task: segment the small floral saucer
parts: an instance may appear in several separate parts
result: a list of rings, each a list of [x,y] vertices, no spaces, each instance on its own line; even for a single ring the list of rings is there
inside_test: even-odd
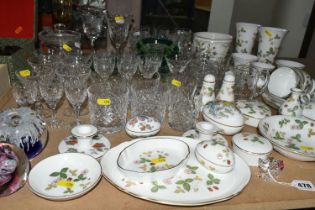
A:
[[[227,141],[223,135],[219,134],[213,134],[212,138],[211,140],[215,141],[219,144],[226,146],[229,146]],[[187,131],[182,135],[184,137],[191,138],[199,141],[202,141],[198,139],[198,134],[196,130],[192,129]]]
[[[73,136],[69,136],[62,140],[59,145],[58,147],[59,153],[83,153],[91,156],[95,158],[99,158],[103,156],[110,148],[111,144],[109,140],[104,136],[99,134],[97,134],[92,138],[92,142],[91,147],[83,150],[78,148],[78,142],[77,138]]]

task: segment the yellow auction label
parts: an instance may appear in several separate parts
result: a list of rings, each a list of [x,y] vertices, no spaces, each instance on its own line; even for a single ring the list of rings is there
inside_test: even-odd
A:
[[[72,188],[74,186],[74,182],[69,180],[65,180],[63,179],[59,181],[58,180],[57,185],[60,186],[67,188]]]
[[[122,16],[115,16],[115,20],[117,24],[118,23],[123,24],[124,22],[124,17]]]
[[[97,100],[97,104],[101,106],[107,106],[111,104],[111,99],[109,98],[98,98]]]
[[[235,103],[231,101],[225,101],[223,102],[225,105],[229,105]]]
[[[151,163],[155,163],[154,164],[166,162],[166,158],[164,157],[160,157],[152,159],[151,158]]]
[[[171,83],[172,85],[177,87],[181,87],[182,86],[182,82],[178,80],[174,79],[171,81]]]
[[[68,52],[71,52],[72,50],[72,48],[68,45],[65,43],[63,45],[63,49]]]
[[[306,146],[302,145],[301,144],[300,149],[305,150],[314,150],[314,148],[310,146]]]
[[[25,77],[27,77],[31,75],[31,71],[27,69],[19,71],[20,76]]]
[[[268,30],[265,30],[265,34],[270,37],[272,36],[272,32]]]

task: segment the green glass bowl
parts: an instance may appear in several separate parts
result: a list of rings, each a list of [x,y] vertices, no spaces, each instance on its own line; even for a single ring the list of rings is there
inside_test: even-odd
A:
[[[163,38],[155,38],[150,37],[140,40],[137,44],[137,48],[140,55],[144,55],[152,53],[159,53],[163,55],[165,57],[169,57],[173,56],[179,52],[179,50],[178,46],[171,41],[171,40]]]

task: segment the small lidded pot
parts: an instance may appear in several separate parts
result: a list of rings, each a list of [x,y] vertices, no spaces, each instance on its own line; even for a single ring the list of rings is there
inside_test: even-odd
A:
[[[92,125],[86,124],[82,124],[74,127],[71,131],[72,135],[76,137],[78,141],[78,146],[80,149],[84,149],[89,148],[92,144],[93,135],[94,136],[96,135],[98,131],[96,127]]]
[[[243,132],[233,136],[232,140],[233,144],[233,151],[238,155],[250,166],[258,166],[258,160],[261,159],[266,159],[271,153],[273,149],[272,144],[265,138],[254,133]]]
[[[134,117],[127,122],[125,129],[128,135],[129,135],[132,137],[147,137],[152,136],[156,134],[160,131],[161,125],[159,121],[152,117],[141,115],[143,116],[138,116]]]
[[[207,169],[215,173],[223,174],[229,172],[234,168],[235,160],[234,154],[232,150],[228,147],[221,144],[216,143],[215,141],[207,140],[208,141],[203,141],[198,143],[195,150],[195,156],[199,163]]]
[[[204,140],[211,140],[213,135],[214,134],[221,130],[218,127],[211,123],[206,121],[202,121],[197,123],[196,124],[196,129],[198,133],[198,139],[203,141]]]

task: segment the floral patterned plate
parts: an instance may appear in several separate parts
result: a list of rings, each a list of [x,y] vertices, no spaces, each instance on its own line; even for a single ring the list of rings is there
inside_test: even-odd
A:
[[[228,142],[223,135],[219,134],[213,134],[212,139],[212,140],[217,142],[217,143],[222,145],[229,146],[228,143]],[[196,130],[192,129],[187,131],[181,136],[194,139],[200,141],[198,138],[198,134]]]
[[[70,200],[82,196],[91,190],[99,181],[101,177],[101,167],[97,160],[88,155],[77,153],[64,153],[51,156],[41,161],[33,167],[29,175],[28,184],[31,191],[41,197],[52,200]]]
[[[290,158],[299,160],[304,161],[315,161],[315,122],[301,117],[296,117],[280,115],[276,115],[274,116],[268,117],[261,120],[258,127],[262,135],[270,140],[273,145],[275,150],[286,156]]]
[[[235,167],[231,172],[224,174],[217,174],[202,167],[196,159],[194,155],[191,155],[188,161],[173,178],[170,178],[163,180],[148,182],[132,180],[124,176],[117,167],[116,162],[120,152],[126,147],[138,140],[134,140],[129,142],[125,142],[111,149],[102,157],[101,162],[103,175],[109,182],[122,191],[128,194],[142,199],[164,204],[184,206],[192,206],[203,205],[223,201],[231,198],[239,194],[249,182],[251,174],[249,167],[247,165],[239,156],[235,155]],[[177,140],[181,140],[188,144],[193,152],[198,142],[190,138],[170,136],[159,136],[157,137],[150,137],[150,139],[166,139],[170,141]]]
[[[82,150],[78,148],[78,142],[77,138],[73,136],[69,136],[61,141],[58,147],[59,153],[83,153],[91,156],[95,158],[99,158],[105,154],[111,146],[110,141],[104,136],[99,134],[93,137],[93,138],[91,147],[86,149],[87,150]]]

